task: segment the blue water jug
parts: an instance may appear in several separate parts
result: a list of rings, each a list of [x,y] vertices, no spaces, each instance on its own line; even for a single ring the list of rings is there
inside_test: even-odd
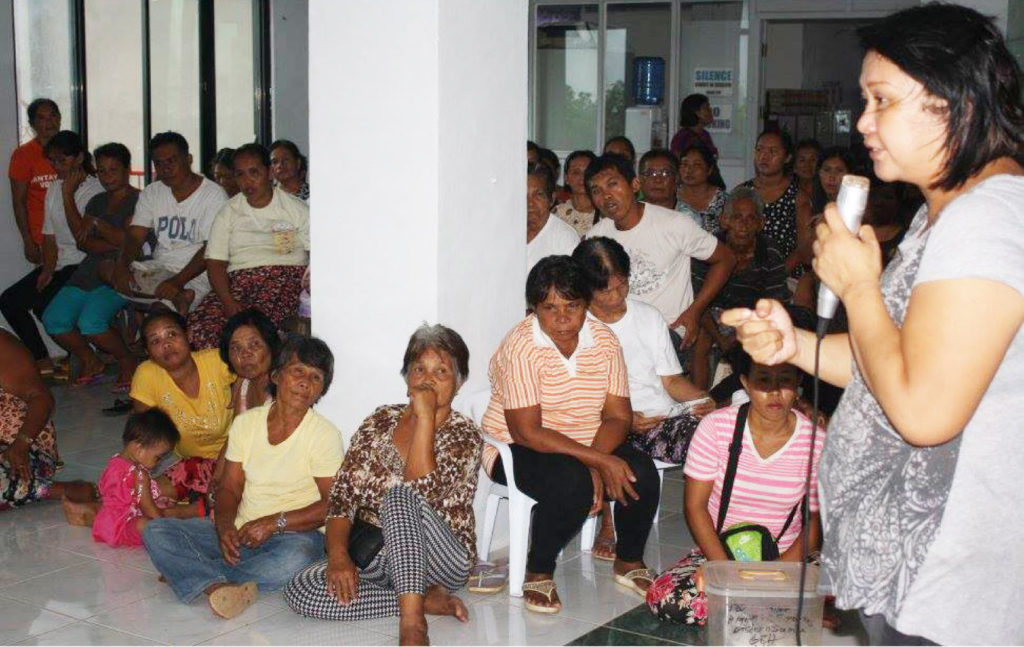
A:
[[[636,105],[660,105],[664,98],[664,80],[665,60],[660,57],[636,57],[634,61],[634,97]]]

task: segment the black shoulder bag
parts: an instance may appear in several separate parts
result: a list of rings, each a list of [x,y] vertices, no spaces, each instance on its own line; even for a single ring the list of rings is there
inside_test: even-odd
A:
[[[348,550],[349,556],[355,565],[361,569],[366,569],[384,546],[383,529],[359,518],[358,513],[353,520],[350,532]]]
[[[728,463],[723,482],[716,531],[729,559],[736,560],[729,539],[741,533],[748,533],[760,535],[760,549],[761,561],[773,561],[779,558],[778,542],[791,525],[797,511],[807,500],[806,493],[802,500],[791,511],[783,527],[777,536],[773,537],[770,531],[765,526],[757,524],[746,524],[723,531],[723,526],[725,521],[738,466],[739,459],[742,449],[743,435],[750,406],[749,402],[742,405],[738,412],[733,437],[730,445]]]

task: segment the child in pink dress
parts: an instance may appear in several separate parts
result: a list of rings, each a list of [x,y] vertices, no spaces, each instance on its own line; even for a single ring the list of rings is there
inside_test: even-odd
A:
[[[102,503],[93,523],[93,540],[116,546],[141,546],[141,531],[151,519],[162,517],[184,517],[201,516],[206,512],[203,501],[191,504],[177,505],[169,492],[164,494],[150,472],[179,440],[179,433],[170,417],[157,408],[129,416],[123,436],[124,450],[112,458],[103,472],[98,485]]]

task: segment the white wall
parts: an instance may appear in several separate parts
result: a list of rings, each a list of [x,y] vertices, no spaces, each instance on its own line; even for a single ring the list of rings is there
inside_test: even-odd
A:
[[[471,351],[471,379],[465,390],[485,387],[487,362],[502,335],[522,316],[525,269],[524,181],[527,95],[526,2],[479,3],[473,0],[311,0],[310,5],[310,145],[318,177],[331,179],[331,190],[320,190],[312,202],[313,329],[330,344],[336,355],[336,383],[319,408],[349,436],[361,420],[379,404],[405,400],[405,387],[398,373],[407,338],[422,321],[447,323],[463,335]],[[353,61],[338,75],[337,61]]]
[[[271,34],[273,58],[272,65],[272,109],[274,138],[291,139],[304,153],[309,150],[309,0],[273,0],[271,4]],[[338,72],[337,61],[327,66]],[[362,58],[353,58],[353,65]]]
[[[770,22],[767,26],[767,59],[765,63],[765,89],[796,89],[802,87],[803,67],[803,40],[804,24],[799,22],[789,23]]]
[[[9,82],[0,83],[0,141],[5,156],[19,145],[18,128],[18,107],[14,80],[14,62],[13,15],[12,2],[0,3],[0,69],[7,71]],[[28,272],[32,268],[24,258],[22,251],[21,238],[14,220],[9,181],[1,181],[0,186],[0,290],[4,289]],[[0,315],[0,323],[7,327],[6,321]],[[4,156],[5,168],[7,160]]]

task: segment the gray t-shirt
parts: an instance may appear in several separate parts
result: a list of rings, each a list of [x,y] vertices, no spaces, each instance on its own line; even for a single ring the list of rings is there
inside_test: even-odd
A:
[[[960,435],[936,447],[915,447],[904,442],[891,425],[854,364],[853,377],[830,424],[821,465],[820,487],[824,528],[823,563],[833,583],[839,606],[883,615],[902,633],[922,636],[942,644],[1024,644],[1024,541],[1024,511],[1017,483],[1024,468],[1024,334],[1019,328],[982,400]],[[898,326],[902,325],[913,286],[930,281],[978,278],[1004,283],[1024,295],[1024,178],[1001,175],[989,179],[948,205],[932,227],[926,230],[927,212],[923,206],[881,281],[885,307]],[[936,406],[941,406],[942,393],[936,393]]]
[[[93,216],[112,226],[123,228],[125,223],[133,216],[139,193],[131,190],[128,195],[112,210],[108,208],[109,193],[105,192],[96,195],[87,203],[83,215]],[[67,286],[79,288],[84,291],[90,291],[104,285],[98,274],[99,264],[104,260],[115,259],[118,253],[116,249],[102,254],[90,253],[83,260],[67,282]]]

